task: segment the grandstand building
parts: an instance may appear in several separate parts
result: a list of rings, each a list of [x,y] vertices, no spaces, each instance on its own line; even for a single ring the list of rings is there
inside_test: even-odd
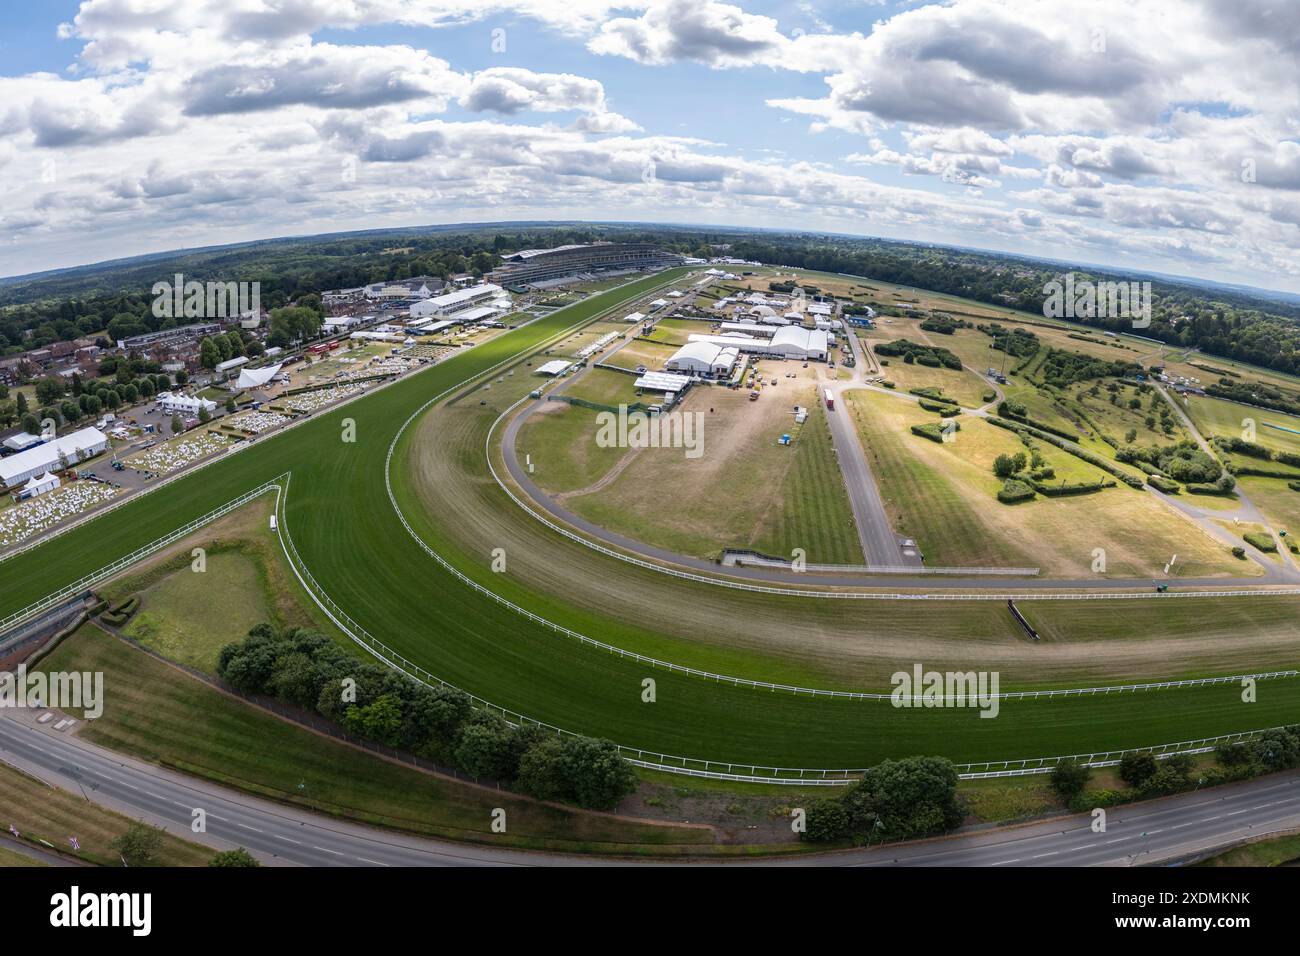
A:
[[[566,245],[552,248],[523,250],[504,257],[503,263],[488,276],[491,281],[506,287],[519,287],[608,271],[623,270],[661,269],[682,263],[683,256],[662,250],[653,243],[599,243]]]

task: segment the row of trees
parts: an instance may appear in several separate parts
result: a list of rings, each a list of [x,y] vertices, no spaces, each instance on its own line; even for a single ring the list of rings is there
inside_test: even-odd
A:
[[[829,842],[850,838],[862,842],[914,839],[951,830],[961,824],[964,814],[956,793],[958,774],[953,764],[943,757],[912,757],[883,763],[866,771],[860,781],[847,787],[840,796],[814,801],[806,810],[806,828],[802,838],[814,842]]]
[[[1300,766],[1300,724],[1271,730],[1248,740],[1220,745],[1215,752],[1217,766],[1200,768],[1192,755],[1183,753],[1160,758],[1149,752],[1134,752],[1123,755],[1117,769],[1118,776],[1128,790],[1088,790],[1092,769],[1074,761],[1063,761],[1054,767],[1049,778],[1052,788],[1074,810],[1081,811],[1135,800],[1168,795],[1205,786],[1212,786]]]
[[[455,767],[475,777],[495,780],[540,799],[562,800],[593,809],[611,809],[636,787],[636,774],[611,742],[583,737],[564,737],[538,726],[513,727],[495,714],[473,708],[469,697],[458,689],[429,687],[381,665],[360,661],[317,632],[295,627],[278,633],[269,623],[252,628],[247,639],[222,648],[217,672],[240,692],[264,694],[313,711],[347,729],[352,734]]]

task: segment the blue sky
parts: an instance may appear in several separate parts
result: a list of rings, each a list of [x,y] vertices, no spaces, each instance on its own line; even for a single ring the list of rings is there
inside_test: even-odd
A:
[[[0,11],[0,274],[16,274],[174,248],[286,235],[427,223],[560,218],[666,221],[826,230],[964,245],[1300,290],[1300,70],[1300,5],[1274,0],[951,0],[943,3],[543,0],[96,0],[32,4],[6,1]]]

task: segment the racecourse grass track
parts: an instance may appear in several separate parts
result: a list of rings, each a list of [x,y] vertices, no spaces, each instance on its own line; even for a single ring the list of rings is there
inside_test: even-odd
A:
[[[546,317],[276,437],[266,439],[0,565],[0,613],[8,614],[280,474],[293,472],[284,516],[302,559],[326,592],[376,637],[439,677],[532,718],[650,750],[699,758],[779,766],[864,767],[886,756],[939,752],[961,761],[1017,758],[1140,746],[1294,722],[1300,718],[1300,681],[1270,681],[1261,685],[1259,704],[1241,704],[1239,688],[1227,687],[1028,702],[1004,701],[997,720],[980,719],[974,710],[902,710],[885,703],[802,696],[736,687],[663,671],[580,645],[474,593],[437,566],[402,527],[385,490],[383,465],[390,443],[410,413],[448,388],[541,345],[557,333],[660,286],[668,276],[650,276]],[[422,514],[406,470],[417,428],[404,433],[392,471],[397,499],[416,528],[435,542],[438,525],[457,522],[458,514]],[[916,607],[915,615],[962,616],[964,604]],[[640,700],[644,677],[658,681],[656,703]],[[344,419],[356,420],[356,442],[342,441]],[[510,548],[512,541],[481,541],[483,561],[495,547]],[[465,401],[476,403],[496,394],[476,389]],[[744,620],[722,619],[719,627],[743,627]],[[556,603],[556,617],[566,622],[571,611]]]

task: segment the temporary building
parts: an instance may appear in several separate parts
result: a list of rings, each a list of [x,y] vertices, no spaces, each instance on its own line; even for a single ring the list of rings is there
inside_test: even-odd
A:
[[[282,363],[255,369],[242,369],[237,382],[237,387],[243,389],[260,388],[272,380],[279,372],[282,367]]]
[[[55,489],[59,487],[61,483],[59,477],[47,472],[43,475],[31,478],[17,494],[19,500],[31,498]]]
[[[11,487],[25,483],[30,479],[69,465],[74,465],[105,450],[108,445],[108,437],[96,428],[88,427],[50,441],[15,455],[0,459],[0,487]]]

